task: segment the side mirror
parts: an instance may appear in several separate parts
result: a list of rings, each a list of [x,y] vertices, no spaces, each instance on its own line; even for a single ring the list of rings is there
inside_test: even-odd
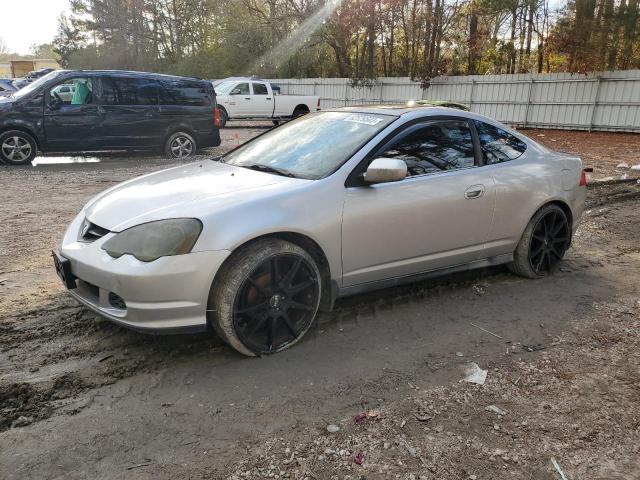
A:
[[[401,160],[389,158],[376,158],[369,165],[364,175],[364,181],[369,184],[393,182],[402,180],[406,177],[407,171],[407,167],[405,162]]]
[[[230,95],[238,95],[240,94],[240,90],[238,89],[233,89],[230,93]]]

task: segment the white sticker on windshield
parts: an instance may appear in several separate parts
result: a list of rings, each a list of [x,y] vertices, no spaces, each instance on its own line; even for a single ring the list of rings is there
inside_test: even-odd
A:
[[[369,125],[376,125],[384,120],[378,117],[362,114],[352,114],[343,119],[345,121]]]

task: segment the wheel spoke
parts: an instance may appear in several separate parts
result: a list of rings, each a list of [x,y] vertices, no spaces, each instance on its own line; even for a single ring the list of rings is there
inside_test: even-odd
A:
[[[533,259],[537,257],[544,249],[544,244],[541,243],[536,249],[532,249],[531,252],[531,258]]]
[[[275,317],[271,317],[270,322],[268,333],[268,338],[267,343],[269,351],[273,351],[273,346],[276,335],[277,325],[277,318]]]
[[[264,302],[259,303],[239,309],[235,311],[235,313],[240,314],[248,314],[251,316],[250,312],[255,312],[255,311],[268,306],[268,301],[264,301]]]
[[[562,231],[565,226],[565,222],[561,219],[554,227],[551,233],[553,237],[554,236],[555,236]]]
[[[534,269],[536,273],[539,273],[541,270],[542,265],[545,258],[545,254],[543,253],[540,257],[540,258],[536,265]]]
[[[550,252],[554,254],[557,258],[559,260],[563,259],[562,258],[562,256],[560,253],[556,248],[555,246],[552,246],[550,250]]]
[[[555,244],[568,241],[568,236],[565,235],[565,236],[556,237],[553,239],[551,241],[552,244]]]
[[[304,304],[299,302],[293,301],[289,301],[288,304],[289,308],[292,309],[308,311],[314,311],[313,307]]]
[[[252,327],[250,331],[247,334],[247,338],[251,338],[259,331],[261,327],[263,327],[269,318],[266,314],[260,318],[258,320]]]
[[[294,279],[302,263],[302,258],[297,258],[293,265],[289,270],[280,283],[280,287],[286,288],[290,287],[291,283]]]
[[[281,316],[281,317],[286,328],[289,332],[290,334],[293,338],[297,338],[298,334],[298,333],[295,328],[291,323],[291,321],[287,313],[285,311]]]
[[[316,284],[316,281],[314,279],[310,279],[306,281],[291,287],[285,291],[290,295],[288,296],[294,296],[308,288]]]

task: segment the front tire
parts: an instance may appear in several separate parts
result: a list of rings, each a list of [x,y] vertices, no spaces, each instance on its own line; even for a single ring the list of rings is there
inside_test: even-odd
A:
[[[264,239],[242,248],[225,265],[217,276],[210,293],[208,310],[210,322],[221,337],[231,346],[246,356],[258,356],[276,353],[292,346],[302,338],[313,324],[321,298],[321,276],[316,263],[309,253],[297,245],[278,239]]]
[[[22,165],[29,164],[35,158],[37,151],[37,145],[35,139],[28,133],[16,130],[11,130],[0,134],[0,160],[9,165]]]
[[[165,143],[164,148],[165,155],[169,158],[176,159],[185,159],[194,155],[197,150],[197,145],[195,140],[191,134],[181,131],[174,133],[168,137]]]
[[[555,272],[566,251],[569,247],[571,238],[571,231],[569,222],[566,214],[558,205],[550,204],[539,209],[528,224],[514,253],[514,261],[508,266],[512,272],[523,277],[535,279],[542,278]]]
[[[228,120],[228,115],[225,109],[220,108],[219,111],[219,128],[223,128],[225,127]]]

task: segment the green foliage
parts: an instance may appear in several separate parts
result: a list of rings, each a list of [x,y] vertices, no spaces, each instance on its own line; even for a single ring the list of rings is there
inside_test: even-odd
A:
[[[257,75],[269,77],[311,77],[338,76],[352,78],[355,85],[368,85],[378,76],[407,76],[418,79],[430,78],[439,74],[496,73],[569,70],[578,71],[608,68],[638,68],[640,64],[640,30],[637,0],[577,0],[571,0],[554,18],[547,0],[341,0],[262,0],[72,0],[70,17],[60,17],[54,50],[63,66],[71,68],[112,68],[147,70],[206,78],[220,78],[237,75]]]

